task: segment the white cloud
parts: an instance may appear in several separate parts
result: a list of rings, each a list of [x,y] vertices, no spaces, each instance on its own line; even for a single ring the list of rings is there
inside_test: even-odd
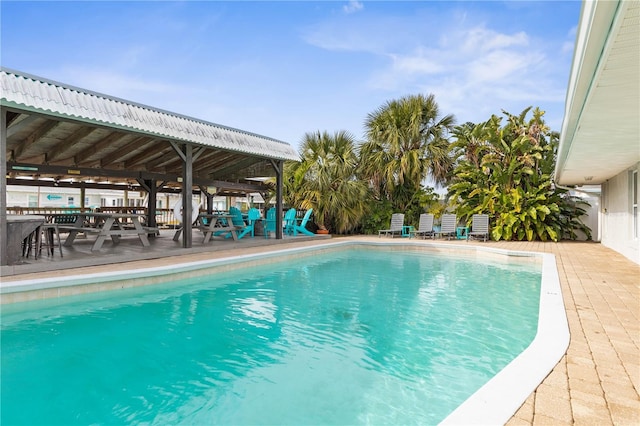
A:
[[[573,53],[573,50],[575,46],[577,34],[577,26],[573,26],[569,31],[567,35],[568,40],[562,45],[562,50],[561,48],[562,53]]]
[[[109,93],[150,92],[166,93],[167,92],[175,92],[177,88],[164,82],[154,82],[147,77],[137,78],[129,74],[122,74],[109,70],[101,70],[86,68],[75,67],[63,70],[69,77],[64,81],[73,81],[78,85],[82,87],[88,87],[95,91],[103,91]]]
[[[384,54],[388,49],[388,39],[381,34],[377,34],[367,28],[362,28],[356,29],[356,23],[352,22],[352,27],[348,27],[346,22],[341,21],[322,23],[308,28],[304,37],[305,41],[310,44],[319,48],[332,51],[368,52],[378,54]]]
[[[540,52],[515,51],[511,50],[499,49],[501,50],[490,51],[471,60],[467,65],[467,77],[469,81],[479,84],[489,82],[496,82],[514,79],[520,80],[523,77],[527,77],[536,66],[543,61],[544,57]]]
[[[353,13],[354,13],[363,9],[364,7],[363,3],[359,1],[355,0],[350,0],[348,4],[344,6],[343,7],[344,12],[348,14]]]
[[[529,38],[525,32],[519,32],[512,35],[499,33],[495,31],[489,30],[483,27],[477,27],[460,34],[463,36],[462,51],[468,53],[474,54],[493,51],[491,50],[513,47],[526,47],[529,43]]]
[[[563,43],[561,49],[562,53],[566,54],[569,53],[569,54],[573,53],[575,42],[571,42],[567,41]]]
[[[439,52],[422,48],[418,48],[416,52],[408,55],[396,54],[391,55],[393,63],[392,65],[394,70],[401,73],[414,74],[434,74],[445,71],[445,70],[442,64],[438,63]]]
[[[477,122],[488,119],[491,114],[500,114],[502,109],[517,114],[529,106],[540,106],[551,114],[560,115],[566,89],[564,76],[558,74],[560,58],[556,56],[562,45],[558,46],[556,51],[549,51],[546,43],[534,39],[528,34],[522,31],[511,33],[495,31],[480,24],[472,28],[457,28],[454,24],[446,31],[434,31],[430,41],[429,37],[417,37],[410,51],[390,52],[379,56],[387,58],[386,65],[371,72],[368,83],[371,90],[384,91],[394,97],[417,93],[434,93],[442,113],[456,115],[458,122],[471,121]],[[551,126],[559,126],[558,119],[554,116],[546,115]]]

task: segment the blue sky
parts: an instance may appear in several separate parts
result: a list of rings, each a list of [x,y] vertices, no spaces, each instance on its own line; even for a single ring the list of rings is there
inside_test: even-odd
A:
[[[147,105],[283,140],[297,147],[305,132],[346,130],[362,141],[365,118],[388,101],[412,94],[434,94],[442,114],[454,114],[458,123],[483,121],[503,110],[519,114],[526,106],[537,106],[546,111],[547,122],[553,130],[560,131],[581,1],[498,2],[432,1],[244,1],[42,2],[1,0],[0,64],[10,68]]]

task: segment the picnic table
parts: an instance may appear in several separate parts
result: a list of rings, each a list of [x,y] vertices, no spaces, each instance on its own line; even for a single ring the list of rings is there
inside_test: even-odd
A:
[[[225,233],[230,232],[235,242],[238,240],[237,236],[236,227],[234,226],[232,221],[233,215],[216,213],[200,213],[196,220],[196,228],[202,231],[204,235],[203,243],[205,244],[209,242],[212,236],[218,233]],[[173,240],[177,242],[183,230],[182,226],[176,230]]]
[[[126,236],[137,236],[144,247],[150,246],[148,238],[148,233],[157,232],[153,229],[143,226],[140,220],[142,216],[137,214],[121,213],[96,213],[88,212],[76,213],[60,215],[54,215],[53,221],[58,224],[59,230],[68,231],[70,232],[63,245],[66,246],[71,246],[79,233],[88,233],[97,234],[97,237],[91,249],[93,251],[101,249],[103,244],[109,237],[115,245],[119,242],[120,238]]]

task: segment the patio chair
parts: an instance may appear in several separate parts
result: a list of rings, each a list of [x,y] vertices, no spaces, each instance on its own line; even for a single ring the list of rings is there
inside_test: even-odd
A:
[[[264,225],[264,234],[265,238],[269,238],[269,233],[272,232],[275,234],[276,230],[276,209],[277,208],[273,207],[267,211],[266,218]]]
[[[309,236],[314,236],[315,234],[306,229],[306,224],[307,224],[312,213],[313,209],[308,209],[304,216],[298,225],[298,219],[294,219],[292,223],[288,225],[288,228],[285,228],[285,232],[291,235],[297,236],[299,232]]]
[[[441,228],[439,234],[442,238],[446,236],[449,239],[456,236],[457,218],[456,214],[443,214],[441,220]]]
[[[472,222],[471,231],[467,235],[467,240],[470,238],[482,238],[486,242],[489,237],[489,216],[486,214],[474,214],[472,217]]]
[[[293,228],[296,223],[296,209],[292,208],[285,213],[283,221],[283,225],[284,233],[287,234],[293,234]]]
[[[229,207],[229,215],[231,215],[231,224],[240,230],[243,230],[247,226],[242,216],[241,212],[238,208],[234,207]],[[224,235],[225,238],[229,238],[232,237],[232,233],[226,230],[218,231],[218,232],[214,233],[214,236]],[[224,221],[220,221],[225,227]]]
[[[415,236],[421,236],[424,240],[428,236],[435,239],[435,232],[433,228],[434,216],[433,214],[420,214],[419,224],[417,230],[410,230],[410,237]]]
[[[243,224],[241,229],[237,229],[237,238],[240,239],[246,235],[250,233],[252,238],[254,237],[255,222],[261,218],[260,210],[253,208],[248,211],[247,218],[248,224],[245,224],[244,219],[242,222]],[[235,223],[240,222],[236,220],[237,214],[240,214],[240,219],[242,219],[241,212],[237,211],[232,219],[233,223],[238,228],[239,226]],[[224,237],[227,238],[231,237],[231,232]]]
[[[402,236],[404,221],[404,213],[394,213],[392,215],[389,229],[379,230],[379,237],[384,234],[386,236],[391,235],[392,239],[396,234]]]

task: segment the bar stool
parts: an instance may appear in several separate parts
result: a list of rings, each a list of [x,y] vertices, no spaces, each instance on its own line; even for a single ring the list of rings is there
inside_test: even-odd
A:
[[[42,247],[45,246],[47,247],[47,254],[53,256],[55,250],[55,246],[54,235],[57,240],[57,244],[59,248],[60,256],[63,257],[62,248],[59,231],[58,223],[46,223],[41,226],[42,234],[40,239],[40,243],[38,249],[38,253],[41,253]]]
[[[41,237],[40,233],[42,228],[42,225],[25,237],[22,244],[22,257],[29,258],[32,248],[34,253],[34,259],[37,259],[39,254],[39,247],[41,243]]]

